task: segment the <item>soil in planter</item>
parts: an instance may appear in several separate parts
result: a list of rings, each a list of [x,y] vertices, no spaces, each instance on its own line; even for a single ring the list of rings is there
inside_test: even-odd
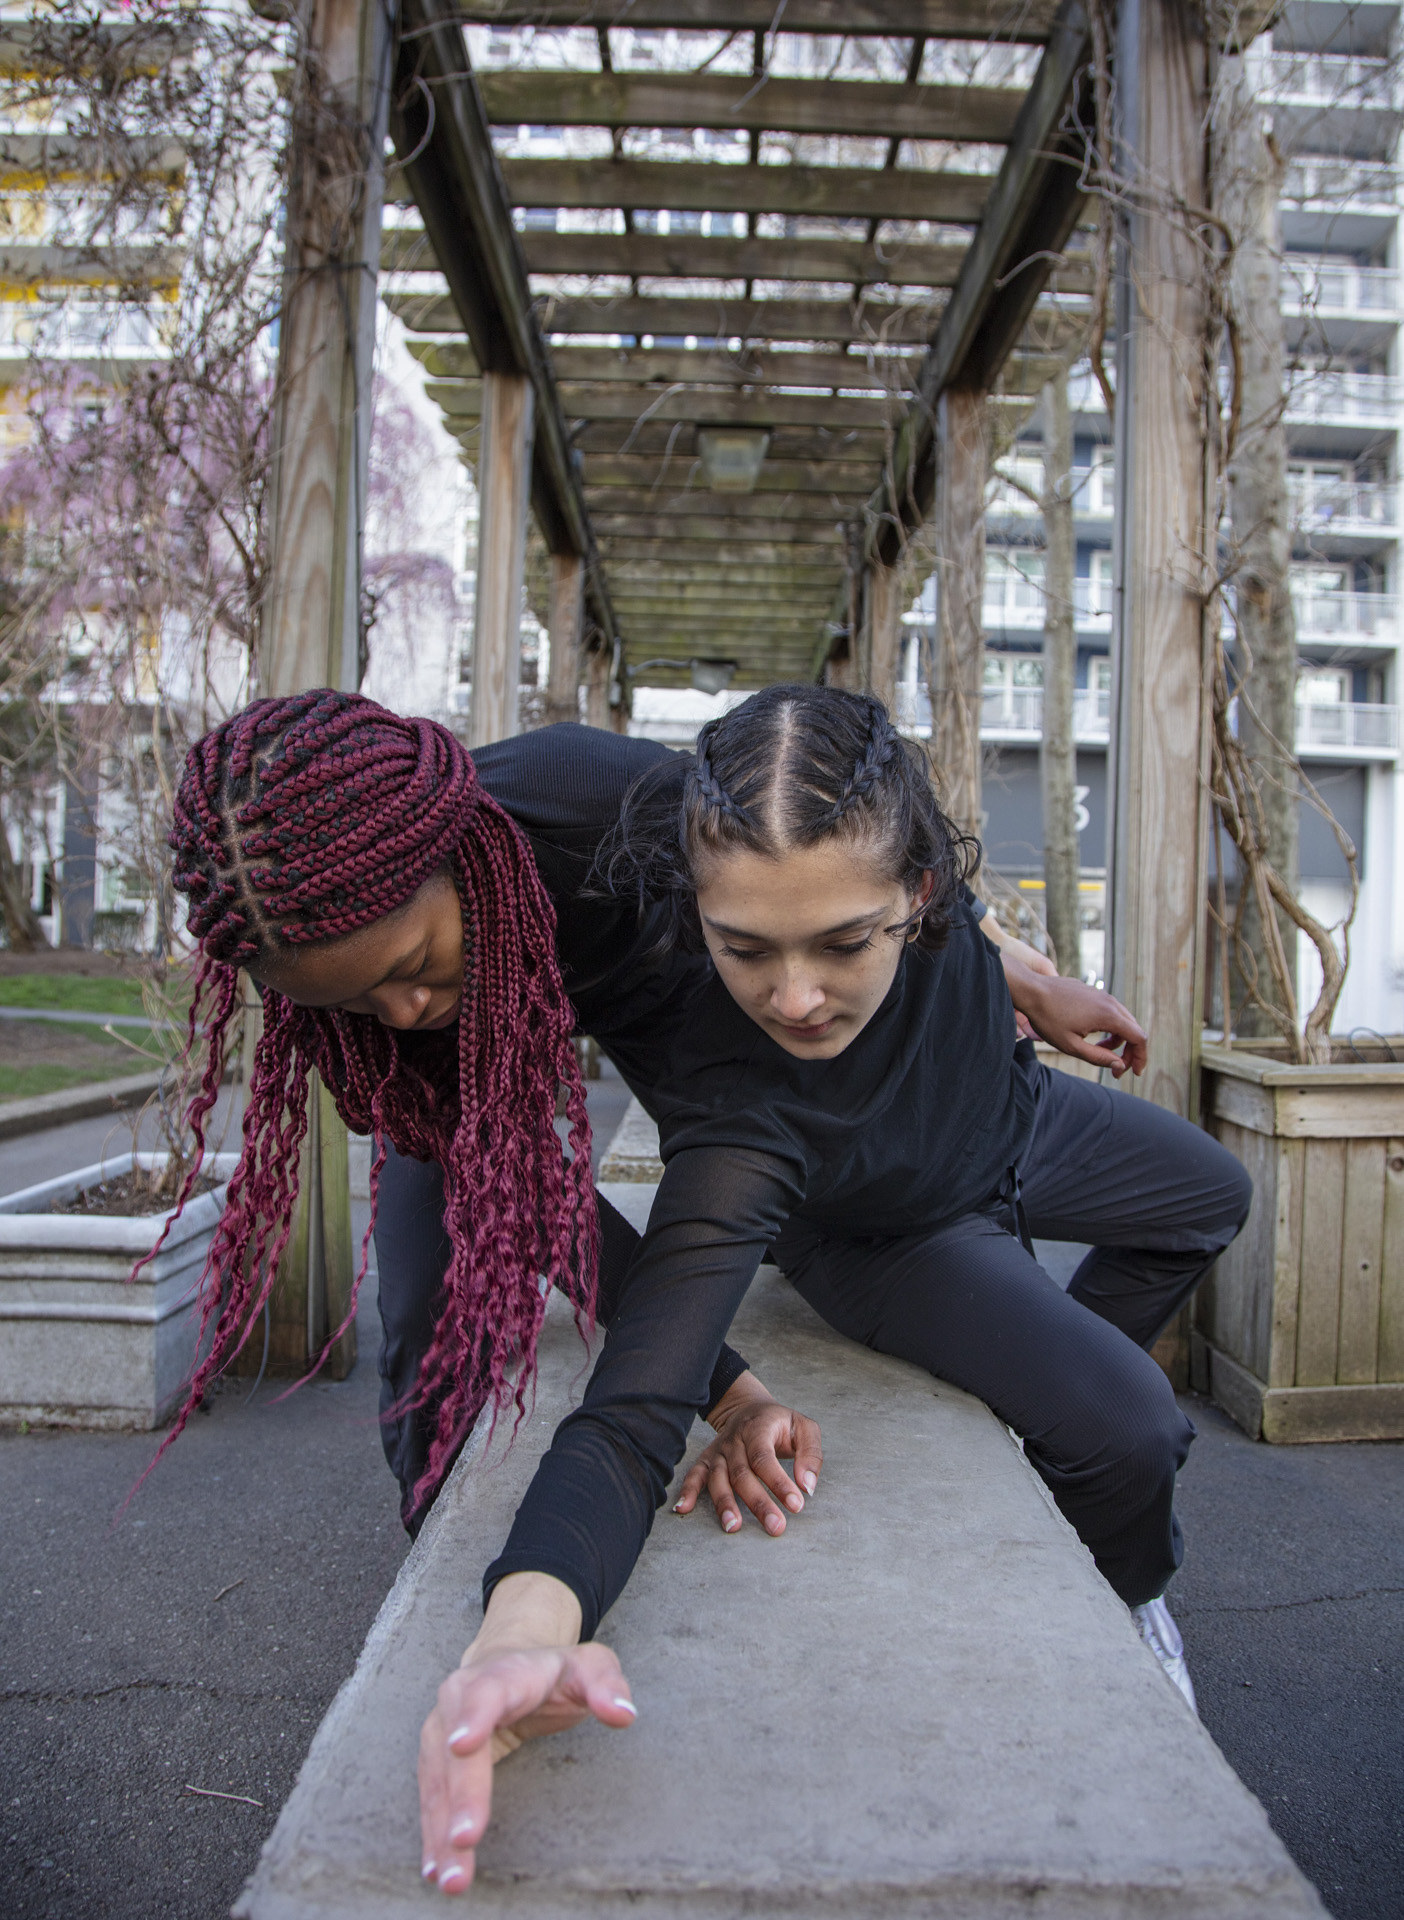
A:
[[[144,1216],[164,1212],[173,1204],[172,1199],[154,1194],[145,1171],[132,1170],[94,1187],[86,1188],[70,1198],[52,1203],[48,1211],[54,1214],[96,1216]],[[190,1198],[195,1198],[214,1189],[220,1182],[212,1175],[202,1175]]]

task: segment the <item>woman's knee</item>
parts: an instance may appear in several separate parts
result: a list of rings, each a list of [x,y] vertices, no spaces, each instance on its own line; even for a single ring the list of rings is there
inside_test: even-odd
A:
[[[1253,1182],[1247,1170],[1234,1154],[1211,1136],[1205,1136],[1209,1150],[1208,1159],[1212,1174],[1211,1198],[1214,1223],[1222,1237],[1221,1245],[1226,1248],[1244,1227],[1250,1211],[1254,1195]]]

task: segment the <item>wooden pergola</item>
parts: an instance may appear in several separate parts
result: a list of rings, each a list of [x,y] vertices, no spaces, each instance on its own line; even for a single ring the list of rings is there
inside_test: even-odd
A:
[[[587,645],[608,655],[616,702],[630,680],[685,683],[693,660],[734,662],[737,687],[837,671],[890,691],[903,611],[887,575],[931,509],[946,391],[1036,393],[1062,329],[1044,289],[1077,299],[1090,290],[1086,261],[1059,261],[1080,212],[1089,28],[1080,0],[1006,7],[993,0],[791,0],[778,15],[772,0],[407,0],[390,123],[401,162],[387,189],[420,219],[385,231],[382,267],[441,273],[449,291],[391,294],[430,377],[429,390],[478,466],[483,517],[474,695],[485,739],[506,730],[513,638],[486,632],[495,609],[510,623],[523,539],[498,508],[524,495],[506,469],[529,461],[531,509],[553,564],[551,651],[558,708],[574,712],[575,611],[583,584]],[[611,27],[721,30],[742,38],[751,73],[613,71]],[[471,73],[461,23],[593,29],[599,72],[523,67]],[[905,63],[901,82],[770,76],[775,22],[788,34],[883,36]],[[927,50],[939,41],[1022,47],[1028,84],[953,84],[924,78]],[[599,158],[496,158],[492,129],[532,127],[561,149],[570,129],[603,129]],[[726,140],[718,158],[639,158],[665,129],[701,129]],[[771,135],[843,140],[862,164],[814,165],[783,155]],[[484,679],[501,697],[477,700]]]

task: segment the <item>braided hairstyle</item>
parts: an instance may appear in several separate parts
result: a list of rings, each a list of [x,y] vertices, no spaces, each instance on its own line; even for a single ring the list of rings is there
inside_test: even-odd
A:
[[[546,1299],[539,1277],[563,1287],[581,1320],[594,1314],[598,1240],[584,1090],[570,1037],[575,1018],[555,960],[555,912],[518,828],[478,784],[470,757],[446,729],[426,719],[402,719],[362,696],[321,689],[282,699],[259,699],[201,739],[188,753],[173,812],[174,879],[201,950],[188,1036],[207,1032],[208,1060],[187,1120],[199,1149],[219,1090],[240,965],[360,930],[404,905],[430,876],[447,869],[461,899],[466,973],[456,1031],[398,1032],[367,1016],[301,1007],[269,989],[248,1091],[241,1156],[207,1263],[198,1364],[168,1447],[212,1381],[248,1341],[290,1235],[311,1070],[317,1070],[349,1127],[378,1137],[371,1182],[373,1231],[376,1186],[388,1138],[400,1152],[442,1165],[450,1250],[440,1317],[413,1399],[436,1410],[435,1438],[410,1511],[422,1510],[483,1406],[524,1408]],[[558,1085],[566,1084],[570,1161],[554,1128]],[[198,1157],[177,1203],[183,1207],[198,1178]],[[355,1288],[366,1272],[368,1229]]]
[[[919,746],[900,737],[882,703],[871,696],[813,684],[780,684],[768,687],[702,728],[678,801],[676,768],[666,764],[636,781],[596,862],[595,885],[601,891],[635,896],[642,912],[655,902],[664,904],[658,950],[681,946],[699,951],[703,944],[695,903],[700,870],[707,859],[739,848],[771,858],[835,838],[860,849],[889,877],[916,894],[927,872],[934,876],[930,896],[918,913],[893,932],[914,929],[915,942],[933,951],[945,943],[959,885],[979,868],[980,844],[957,829],[936,803],[927,759]]]

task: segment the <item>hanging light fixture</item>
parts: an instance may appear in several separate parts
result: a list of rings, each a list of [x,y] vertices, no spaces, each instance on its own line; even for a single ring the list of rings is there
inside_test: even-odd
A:
[[[725,493],[748,493],[754,490],[769,447],[771,435],[767,428],[698,427],[697,444],[704,477],[710,490]]]

